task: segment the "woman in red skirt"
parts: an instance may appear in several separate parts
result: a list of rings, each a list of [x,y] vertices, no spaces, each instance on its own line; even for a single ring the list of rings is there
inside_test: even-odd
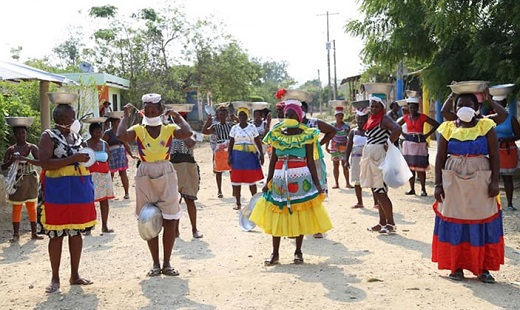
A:
[[[249,115],[249,110],[245,107],[240,107],[238,111],[239,124],[233,126],[229,134],[230,137],[228,162],[231,167],[231,181],[233,188],[233,193],[236,199],[236,205],[235,210],[241,209],[241,185],[248,185],[252,196],[257,193],[257,182],[263,180],[264,176],[261,167],[264,161],[264,156],[261,143],[258,132],[254,124],[248,123]]]

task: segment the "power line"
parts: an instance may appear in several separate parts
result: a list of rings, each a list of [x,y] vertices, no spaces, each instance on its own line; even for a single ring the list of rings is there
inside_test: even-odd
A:
[[[337,15],[340,13],[329,13],[327,10],[326,14],[319,14],[316,16],[326,16],[327,28],[327,39],[326,43],[327,55],[328,77],[328,101],[332,100],[332,93],[331,78],[330,57],[330,53],[331,45],[329,37],[329,15]]]

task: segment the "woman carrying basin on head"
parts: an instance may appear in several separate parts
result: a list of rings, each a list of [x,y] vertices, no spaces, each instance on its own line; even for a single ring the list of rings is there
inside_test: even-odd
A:
[[[47,293],[57,292],[60,287],[60,279],[59,270],[61,261],[62,247],[64,237],[68,237],[68,245],[69,249],[71,274],[69,279],[70,285],[89,285],[93,282],[79,276],[79,266],[83,243],[81,233],[92,227],[96,224],[96,212],[94,202],[94,187],[89,170],[79,163],[89,162],[90,156],[80,152],[84,143],[79,133],[82,124],[76,119],[76,113],[69,104],[58,104],[53,111],[53,119],[55,123],[55,128],[45,130],[42,134],[40,140],[40,163],[43,170],[42,186],[43,198],[42,210],[40,218],[44,231],[49,237],[48,250],[52,273],[51,283],[46,289]]]
[[[502,213],[498,199],[499,189],[498,181],[499,177],[498,142],[494,122],[487,118],[476,117],[478,102],[475,94],[461,94],[456,98],[457,120],[443,122],[438,129],[440,133],[435,168],[435,203],[433,207],[436,216],[432,246],[432,261],[438,263],[438,269],[451,270],[449,278],[459,281],[464,279],[463,269],[471,271],[483,282],[490,283],[495,281],[488,271],[498,270],[504,262],[504,246],[502,220]]]

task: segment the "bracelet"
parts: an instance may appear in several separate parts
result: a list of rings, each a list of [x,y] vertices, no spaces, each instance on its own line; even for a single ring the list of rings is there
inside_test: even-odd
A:
[[[441,183],[437,184],[435,184],[434,187],[443,187],[443,184]]]

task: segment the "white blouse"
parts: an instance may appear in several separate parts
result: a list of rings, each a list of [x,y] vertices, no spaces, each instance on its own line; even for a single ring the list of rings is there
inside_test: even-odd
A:
[[[239,124],[235,124],[231,129],[229,135],[231,137],[235,139],[234,143],[237,144],[254,144],[254,138],[258,137],[259,135],[258,131],[255,125],[254,124],[250,124],[245,128],[241,128]]]

